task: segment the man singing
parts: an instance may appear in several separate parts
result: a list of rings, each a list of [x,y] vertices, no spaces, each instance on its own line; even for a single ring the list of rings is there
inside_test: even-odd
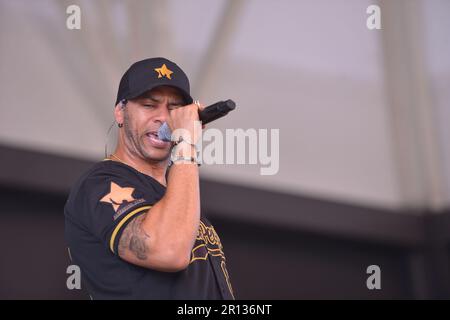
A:
[[[65,206],[65,234],[72,262],[80,267],[83,281],[92,299],[235,299],[226,266],[226,260],[220,239],[210,222],[201,215],[197,154],[195,145],[201,134],[201,127],[193,124],[199,120],[198,111],[203,108],[198,101],[193,104],[188,77],[175,63],[164,58],[151,58],[134,63],[125,73],[120,82],[114,113],[119,129],[116,149],[109,157],[97,163],[81,176],[72,188]],[[165,121],[172,131],[185,132],[177,137],[176,142],[164,142],[158,138],[158,130]]]

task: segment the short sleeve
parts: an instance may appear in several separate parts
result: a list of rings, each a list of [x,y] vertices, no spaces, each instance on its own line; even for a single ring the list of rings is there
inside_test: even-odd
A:
[[[103,172],[93,174],[86,179],[79,191],[76,202],[78,207],[74,210],[81,211],[86,224],[90,232],[99,239],[115,254],[117,253],[118,242],[122,232],[128,223],[138,216],[148,211],[157,200],[157,196],[152,188],[145,185],[138,179],[128,176],[110,172]]]

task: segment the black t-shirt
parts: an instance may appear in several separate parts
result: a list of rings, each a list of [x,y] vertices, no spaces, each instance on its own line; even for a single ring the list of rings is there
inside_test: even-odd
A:
[[[226,266],[226,261],[221,241],[210,222],[202,215],[195,244],[192,250],[190,263],[186,270],[174,273],[162,272],[137,266],[127,262],[118,256],[118,244],[121,234],[128,223],[141,214],[146,212],[165,195],[166,188],[150,176],[141,173],[126,164],[106,159],[97,163],[80,178],[72,188],[65,206],[65,235],[72,263],[80,267],[83,282],[93,299],[234,299],[232,288]]]

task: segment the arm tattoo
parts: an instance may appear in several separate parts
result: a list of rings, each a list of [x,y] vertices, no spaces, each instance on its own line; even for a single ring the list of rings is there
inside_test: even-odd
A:
[[[118,248],[118,252],[119,256],[123,256],[123,255],[127,249],[134,254],[138,259],[143,260],[147,259],[148,249],[146,241],[150,236],[143,230],[142,225],[143,220],[145,219],[146,213],[145,213],[133,219],[126,227],[123,232],[119,241]]]

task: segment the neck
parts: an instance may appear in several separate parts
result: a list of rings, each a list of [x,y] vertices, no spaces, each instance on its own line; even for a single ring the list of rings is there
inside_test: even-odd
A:
[[[168,163],[168,159],[162,161],[154,162],[143,159],[122,148],[117,147],[113,154],[109,158],[114,161],[119,161],[124,163],[132,167],[138,171],[142,173],[150,176],[156,180],[163,185],[167,187],[166,174]]]

